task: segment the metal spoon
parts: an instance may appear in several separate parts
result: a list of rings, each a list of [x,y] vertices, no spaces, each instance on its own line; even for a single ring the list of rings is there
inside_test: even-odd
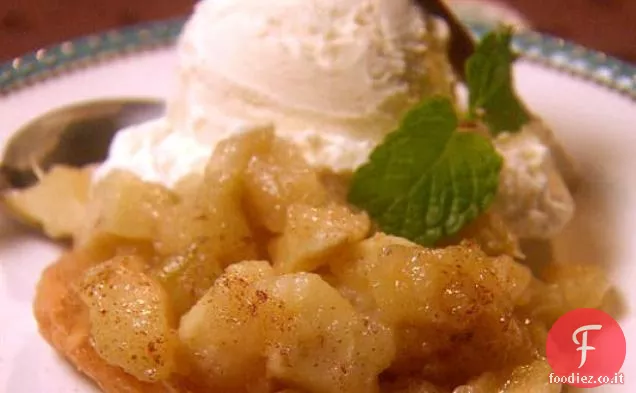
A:
[[[74,166],[80,166],[103,161],[107,156],[110,144],[116,132],[128,126],[158,117],[165,111],[163,101],[152,99],[130,98],[126,97],[83,102],[51,111],[40,116],[19,129],[7,142],[0,164],[0,193],[9,189],[28,187],[37,181],[37,171],[46,171],[55,164],[64,164]]]

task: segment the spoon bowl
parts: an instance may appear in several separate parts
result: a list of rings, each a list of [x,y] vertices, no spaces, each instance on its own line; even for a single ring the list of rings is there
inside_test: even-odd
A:
[[[164,112],[164,103],[156,99],[132,98],[124,97],[88,101],[75,104],[50,111],[34,119],[15,132],[5,146],[0,165],[0,192],[28,187],[37,181],[39,172],[45,172],[54,165],[61,164],[78,167],[103,161],[107,156],[112,139],[118,131],[129,126],[161,116]]]

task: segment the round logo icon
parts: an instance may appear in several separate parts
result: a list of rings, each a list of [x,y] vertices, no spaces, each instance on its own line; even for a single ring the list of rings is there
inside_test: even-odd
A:
[[[620,370],[626,357],[626,341],[624,333],[618,323],[608,314],[602,311],[594,309],[577,309],[567,313],[557,320],[548,333],[546,348],[547,359],[556,376],[569,385],[576,387],[590,388],[600,386],[612,380]]]

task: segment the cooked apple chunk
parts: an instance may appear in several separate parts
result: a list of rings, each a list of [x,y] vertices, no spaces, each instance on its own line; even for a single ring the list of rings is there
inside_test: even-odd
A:
[[[350,262],[332,267],[337,279],[346,287],[358,291],[366,306],[376,310],[382,321],[395,329],[399,354],[390,371],[399,375],[417,372],[433,383],[444,385],[474,377],[488,370],[497,370],[508,365],[523,364],[533,359],[534,351],[531,338],[514,314],[513,293],[516,297],[528,281],[520,275],[518,283],[510,283],[518,277],[513,274],[504,275],[505,269],[495,266],[496,259],[486,255],[477,246],[467,243],[442,249],[433,249],[407,244],[400,239],[391,245],[391,237],[378,235],[359,244],[358,250],[353,252]]]
[[[307,205],[293,204],[287,212],[287,221],[282,235],[273,241],[270,247],[270,251],[274,265],[277,271],[283,273],[306,271],[312,271],[321,266],[329,263],[329,257],[346,246],[362,240],[370,230],[370,221],[366,213],[355,213],[345,206],[339,205],[329,205],[321,207],[312,207]]]
[[[41,226],[46,235],[52,238],[70,238],[84,225],[86,217],[86,205],[88,201],[93,167],[86,167],[82,169],[60,165],[54,167],[40,178],[38,184],[23,190],[14,190],[7,193],[4,197],[7,207],[27,223]]]
[[[308,391],[323,393],[369,393],[378,392],[378,375],[389,366],[395,354],[394,340],[391,329],[374,319],[362,316],[332,287],[316,274],[306,273],[296,273],[269,279],[257,284],[257,288],[263,290],[271,299],[265,311],[265,327],[268,337],[266,352],[268,375]]]
[[[195,250],[198,259],[216,261],[224,267],[232,263],[257,258],[256,240],[244,211],[242,203],[244,192],[244,174],[250,158],[266,149],[273,137],[272,129],[263,129],[236,136],[223,141],[219,144],[206,168],[205,173],[197,184],[186,187],[188,191],[183,195],[179,204],[168,212],[162,220],[157,240],[160,253],[167,256],[184,254]]]
[[[266,152],[254,156],[248,166],[246,174],[246,185],[247,201],[255,220],[271,232],[278,233],[284,229],[287,213],[287,208],[293,204],[304,204],[312,206],[319,206],[327,201],[327,192],[315,170],[307,164],[296,147],[279,139],[274,139]]]
[[[519,310],[520,314],[527,316],[544,325],[546,330],[562,315],[577,308],[600,308],[609,292],[610,285],[606,276],[600,267],[591,265],[562,264],[549,266],[543,273],[544,280],[532,279],[531,283],[521,299]]]
[[[550,366],[546,360],[539,358],[533,362],[513,368],[512,371],[506,370],[496,373],[486,373],[467,384],[454,389],[452,393],[488,393],[492,392],[507,393],[559,393],[563,390],[560,384],[550,383],[549,375],[553,372]]]
[[[182,319],[179,332],[201,374],[207,379],[210,385],[222,389],[236,389],[266,376],[303,390],[321,393],[336,393],[340,392],[363,393],[377,391],[377,377],[390,363],[394,353],[391,331],[375,320],[361,316],[337,291],[315,274],[304,273],[276,276],[267,262],[244,262],[230,266],[209,291]]]
[[[162,287],[143,272],[144,261],[136,257],[118,257],[88,270],[79,288],[81,298],[89,309],[90,328],[94,346],[99,355],[110,364],[118,366],[143,381],[155,381],[167,379],[175,369],[175,357],[177,345],[176,335],[172,327],[172,317],[167,298]]]
[[[253,261],[235,264],[227,268],[223,275],[216,281],[214,285],[182,319],[179,330],[179,336],[191,355],[198,372],[209,385],[221,389],[232,389],[245,388],[255,380],[265,376],[264,350],[265,340],[265,333],[262,327],[262,322],[257,315],[258,309],[267,299],[267,293],[257,291],[254,285],[257,281],[274,275],[268,262]]]
[[[108,174],[105,178],[99,180],[91,191],[91,195],[87,210],[87,225],[83,234],[78,237],[79,243],[84,243],[90,237],[105,234],[115,235],[126,239],[141,239],[152,241],[157,235],[157,229],[159,222],[166,214],[169,208],[175,204],[177,200],[176,195],[166,188],[160,185],[145,182],[135,175],[122,170],[118,170]]]
[[[273,137],[272,130],[267,128],[230,138],[220,143],[207,166],[203,176],[189,178],[180,185],[178,192],[179,202],[170,208],[162,217],[157,238],[156,245],[162,261],[153,273],[165,287],[177,315],[182,315],[192,307],[208,290],[225,267],[233,263],[258,258],[256,239],[242,205],[244,190],[244,175],[246,167],[253,156],[268,149]]]
[[[491,256],[507,255],[512,257],[519,258],[523,257],[517,237],[498,214],[491,212],[486,212],[467,225],[457,234],[451,238],[444,241],[442,245],[457,245],[463,240],[470,240],[478,244],[485,253]]]
[[[181,316],[191,308],[205,293],[212,285],[222,272],[222,269],[217,260],[207,258],[196,249],[196,244],[192,244],[192,248],[182,253],[170,256],[162,260],[162,263],[156,266],[152,270],[151,275],[159,281],[163,286],[169,298],[174,312],[176,316]]]

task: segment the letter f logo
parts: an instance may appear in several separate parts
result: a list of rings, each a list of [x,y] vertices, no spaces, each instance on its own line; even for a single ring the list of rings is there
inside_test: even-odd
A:
[[[597,349],[594,347],[587,345],[588,341],[588,331],[593,330],[601,330],[603,325],[585,325],[575,330],[572,336],[572,341],[576,344],[581,346],[577,348],[577,351],[581,351],[581,360],[580,364],[578,368],[581,369],[586,362],[587,358],[587,352]],[[582,338],[580,343],[577,337],[581,333]]]

